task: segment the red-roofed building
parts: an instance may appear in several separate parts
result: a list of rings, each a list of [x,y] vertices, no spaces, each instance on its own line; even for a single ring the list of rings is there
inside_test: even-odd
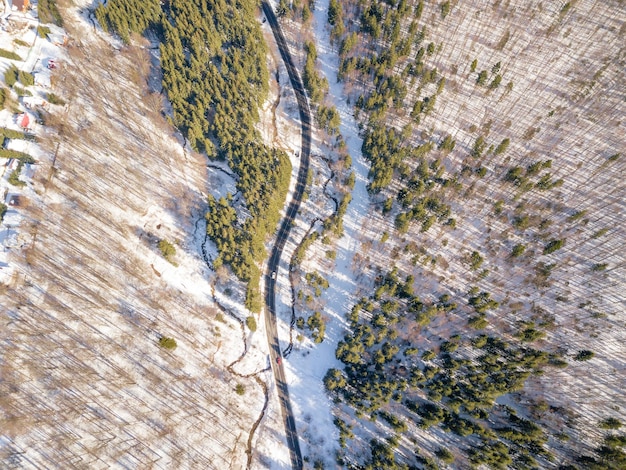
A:
[[[28,114],[24,113],[25,114],[22,114],[20,118],[18,118],[19,125],[24,129],[25,129],[29,128],[30,120]]]
[[[27,11],[30,7],[30,1],[28,0],[12,0],[12,5],[13,9],[24,12],[25,11]]]

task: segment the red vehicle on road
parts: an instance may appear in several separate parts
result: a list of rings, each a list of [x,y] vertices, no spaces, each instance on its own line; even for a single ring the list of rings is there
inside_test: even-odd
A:
[[[282,363],[282,358],[279,356],[277,356],[276,361],[278,365],[281,365]]]

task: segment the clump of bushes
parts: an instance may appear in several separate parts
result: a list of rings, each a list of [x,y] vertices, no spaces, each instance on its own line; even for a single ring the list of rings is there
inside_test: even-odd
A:
[[[593,358],[595,355],[592,351],[588,350],[580,350],[576,355],[574,359],[577,361],[587,361]]]
[[[525,245],[521,244],[516,244],[513,248],[511,254],[512,257],[517,257],[521,256],[524,252],[526,248]]]
[[[0,57],[6,58],[12,60],[21,61],[23,60],[17,53],[0,48]]]
[[[257,330],[257,326],[256,319],[255,320],[254,316],[249,316],[247,317],[246,318],[246,326],[251,330],[249,331],[254,332]]]
[[[25,182],[20,180],[19,177],[21,173],[24,163],[23,161],[20,161],[16,169],[10,174],[8,178],[8,182],[12,185],[18,187],[22,187],[26,185],[26,183]]]
[[[307,325],[311,332],[313,340],[316,344],[323,342],[325,334],[325,330],[326,326],[320,312],[314,312],[314,314],[309,317],[307,321]]]
[[[174,338],[162,336],[159,340],[159,346],[160,346],[165,349],[172,350],[176,349],[177,348],[177,344],[175,339]]]
[[[65,105],[66,103],[64,100],[57,95],[53,93],[48,93],[47,97],[47,101],[51,104],[56,105]]]
[[[50,34],[51,31],[49,27],[45,26],[38,26],[37,28],[37,32],[40,37],[42,38],[46,38],[48,34]]]
[[[613,430],[619,429],[622,425],[621,421],[619,419],[612,417],[610,417],[603,420],[599,423],[600,428],[604,429]]]
[[[158,247],[160,251],[164,258],[170,262],[171,262],[172,258],[176,253],[176,250],[173,244],[166,240],[160,240],[158,244]]]
[[[451,464],[454,460],[454,456],[448,449],[444,448],[439,448],[435,453],[437,457],[447,464]]]
[[[31,73],[20,70],[18,73],[18,77],[20,82],[25,86],[33,86],[34,84],[34,77]]]
[[[16,66],[12,64],[11,65],[6,71],[4,75],[4,79],[5,83],[8,87],[13,87],[13,86],[18,80],[18,72],[19,72]]]
[[[481,266],[484,260],[484,259],[480,254],[479,252],[475,251],[473,251],[469,257],[469,259],[470,269],[475,271],[476,270]]]
[[[544,255],[550,254],[560,249],[564,245],[565,241],[564,239],[553,239],[545,245],[543,252]]]

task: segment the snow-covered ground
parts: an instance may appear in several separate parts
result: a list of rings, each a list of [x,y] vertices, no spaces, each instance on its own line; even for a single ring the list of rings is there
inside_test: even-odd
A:
[[[182,139],[164,122],[149,95],[132,81],[146,54],[141,48],[124,48],[74,11],[68,22],[69,37],[79,43],[63,48],[35,35],[36,20],[27,18],[10,33],[0,29],[0,44],[24,57],[17,68],[35,73],[37,85],[29,88],[34,95],[23,102],[32,108],[43,104],[49,90],[67,99],[68,107],[50,106],[53,121],[49,129],[36,124],[35,111],[27,109],[38,143],[12,138],[5,147],[32,155],[39,163],[22,168],[23,189],[11,186],[7,180],[17,161],[0,168],[0,192],[9,207],[0,229],[0,277],[4,330],[0,356],[1,460],[28,467],[66,461],[94,468],[124,467],[245,468],[250,434],[265,405],[264,385],[268,391],[268,405],[252,440],[252,468],[287,469],[290,465],[280,408],[267,358],[265,323],[258,315],[255,334],[241,326],[248,313],[243,307],[243,287],[223,273],[209,270],[203,258],[205,196],[209,193],[220,196],[235,192],[235,182],[226,166],[184,149]],[[357,179],[344,221],[344,237],[332,242],[337,259],[325,258],[322,247],[304,260],[303,272],[320,272],[331,284],[318,300],[326,325],[325,342],[315,346],[309,339],[297,340],[284,363],[304,455],[310,467],[317,459],[334,468],[338,434],[333,422],[333,407],[321,382],[328,368],[341,366],[333,354],[346,329],[345,315],[371,280],[363,279],[372,265],[388,267],[392,249],[405,242],[378,243],[382,231],[394,228],[371,208],[366,188],[368,168],[361,154],[362,139],[342,85],[336,82],[338,60],[330,42],[327,20],[328,0],[315,4],[312,27],[321,73],[329,80],[329,100],[341,114],[341,130]],[[493,222],[489,228],[479,216],[492,207],[481,200],[477,215],[452,235],[444,228],[433,228],[426,243],[429,259],[438,260],[428,269],[402,266],[423,274],[418,281],[427,301],[439,291],[447,275],[450,288],[464,293],[473,282],[458,253],[483,246],[495,254],[489,268],[508,273],[526,305],[549,298],[527,281],[531,267],[509,267],[490,230],[509,231],[505,223]],[[556,377],[574,394],[587,427],[602,417],[615,392],[607,377],[620,373],[623,329],[599,338],[582,335],[591,320],[574,318],[574,327],[550,334],[547,339],[571,349],[588,347],[603,354],[591,363],[574,363],[567,371],[531,379],[527,389],[558,404],[558,387],[548,381]],[[333,155],[326,138],[318,132],[314,136],[312,162],[313,185],[287,244],[278,274],[279,333],[283,351],[289,345],[292,295],[288,270],[289,259],[315,219],[329,216],[334,205],[321,188],[331,171],[319,155]],[[258,127],[266,142],[282,147],[291,157],[293,170],[289,201],[297,173],[300,138],[298,109],[280,56],[273,45],[270,60],[271,90]],[[618,265],[600,278],[571,283],[564,274],[556,282],[560,293],[584,295],[589,284],[608,280],[612,294],[601,300],[610,316],[593,320],[611,329],[624,320],[613,311],[622,305]],[[456,119],[469,99],[460,76],[449,82],[455,98],[443,103],[440,119],[445,122]],[[589,242],[574,228],[567,230],[568,239],[589,243],[613,264],[614,243]],[[155,247],[159,240],[169,240],[177,248],[171,264]],[[15,112],[0,110],[0,126],[19,130]],[[179,348],[169,353],[156,346],[160,335],[175,337]],[[433,321],[433,328],[447,331],[462,324],[461,317]],[[444,437],[422,433],[419,443],[432,452]],[[471,147],[473,138],[462,125],[455,134],[459,147]],[[609,185],[611,175],[596,160],[594,177]],[[284,20],[293,42],[302,44],[299,25]],[[578,206],[572,192],[559,192],[558,204]],[[512,304],[505,284],[493,284],[494,294]],[[608,204],[619,205],[620,188],[602,194]],[[495,190],[478,183],[476,191],[491,198]],[[571,178],[583,188],[585,175],[573,170]],[[493,319],[511,334],[510,319]],[[0,77],[13,62],[0,58]],[[565,259],[565,270],[575,267],[577,258]],[[267,41],[274,43],[268,24],[263,25]],[[62,66],[50,71],[49,59],[57,59]],[[204,247],[210,257],[216,253],[210,241]],[[235,386],[244,385],[244,395],[235,394]],[[600,219],[612,223],[619,213]],[[374,432],[379,424],[370,424],[366,432]],[[65,32],[53,28],[57,38]],[[587,200],[599,203],[596,194]]]
[[[34,173],[23,168],[24,189],[9,188],[7,197],[20,194],[20,208],[9,208],[0,238],[8,247],[1,252],[0,269],[5,272],[5,261],[15,270],[3,283],[2,313],[5,325],[0,356],[2,369],[0,461],[28,467],[77,464],[93,468],[129,467],[180,468],[246,468],[249,436],[265,405],[264,389],[255,377],[271,386],[262,321],[256,333],[243,336],[239,320],[247,315],[241,304],[212,287],[222,281],[203,262],[205,196],[209,192],[222,194],[235,188],[232,179],[221,171],[208,172],[205,158],[182,149],[182,140],[161,117],[152,97],[136,82],[138,65],[145,64],[147,52],[138,47],[123,48],[94,28],[72,8],[66,22],[70,46],[59,49],[25,29],[24,34],[35,42],[34,47],[19,46],[18,52],[27,58],[25,66],[50,78],[50,90],[31,86],[37,99],[51,91],[65,99],[68,107],[50,106],[50,126],[33,125],[39,143],[11,140],[7,148],[28,152],[38,160]],[[253,466],[289,467],[289,459],[278,404],[274,398],[253,438]],[[168,263],[156,247],[158,240],[169,240],[177,252]],[[179,346],[171,353],[157,346],[160,336],[172,336]],[[0,112],[0,125],[17,129],[13,113]],[[62,64],[48,76],[47,62],[53,56]],[[8,168],[2,167],[2,188],[7,187]],[[12,40],[7,34],[0,39],[5,49]],[[236,385],[243,385],[243,395],[236,393]],[[214,293],[224,311],[213,300]]]

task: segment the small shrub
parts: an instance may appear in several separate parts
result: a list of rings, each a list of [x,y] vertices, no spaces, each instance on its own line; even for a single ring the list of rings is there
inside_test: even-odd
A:
[[[0,48],[0,57],[6,58],[12,60],[21,61],[23,60],[17,53]]]
[[[31,45],[25,41],[17,38],[12,41],[16,44],[16,45],[24,47],[28,47]]]
[[[495,89],[498,88],[502,80],[502,76],[499,74],[497,74],[489,85],[490,90],[491,89]]]
[[[483,314],[471,317],[468,321],[468,325],[473,328],[477,330],[483,329],[487,327],[488,326],[488,322]]]
[[[525,329],[517,335],[521,341],[526,342],[531,342],[545,337],[545,333],[541,331],[531,327]]]
[[[162,346],[161,347],[169,350],[173,350],[177,348],[177,345],[176,340],[170,337],[161,337],[159,340],[159,346]]]
[[[17,68],[12,64],[6,71],[4,75],[4,79],[5,83],[8,87],[13,87],[13,86],[18,80],[18,76],[19,72]]]
[[[504,205],[504,201],[502,200],[498,200],[494,205],[493,209],[494,215],[498,216],[499,215],[503,212]]]
[[[512,257],[518,257],[522,255],[525,252],[526,246],[522,244],[516,244],[513,248],[511,254]]]
[[[450,135],[446,135],[446,137],[439,143],[438,148],[445,151],[450,151],[454,150],[455,146],[455,142]]]
[[[470,256],[469,259],[470,269],[475,271],[476,270],[481,266],[484,260],[484,259],[480,254],[479,252],[475,251],[473,251]]]
[[[246,325],[249,329],[251,332],[255,332],[257,330],[257,326],[256,319],[255,320],[254,316],[249,316],[247,317],[246,318]]]
[[[245,393],[245,387],[241,384],[237,384],[235,388],[235,392],[239,395],[244,395]]]
[[[436,355],[433,351],[429,350],[426,350],[422,355],[422,359],[425,361],[429,361],[435,358],[436,356]]]
[[[570,222],[572,222],[580,219],[586,215],[587,211],[588,210],[580,210],[568,217],[567,221]]]
[[[592,268],[593,271],[598,272],[606,270],[606,269],[608,265],[607,263],[596,263],[598,264],[594,264]]]
[[[444,20],[449,13],[450,11],[450,3],[451,2],[447,1],[441,4],[441,16]]]
[[[8,149],[0,149],[0,158],[8,158],[6,159],[12,158],[16,159],[23,163],[33,164],[35,162],[34,158],[27,154],[26,153]],[[7,135],[3,135],[4,138],[24,138],[22,137],[11,137]]]
[[[560,249],[564,245],[565,241],[565,239],[553,239],[545,245],[543,252],[544,255],[550,254]]]
[[[56,105],[64,105],[67,103],[61,98],[53,93],[48,93],[47,97],[47,101],[51,104]]]
[[[447,352],[448,353],[453,352],[457,350],[459,346],[458,342],[454,341],[444,341],[441,345],[441,351]]]
[[[484,167],[480,167],[475,170],[475,171],[478,176],[478,177],[483,178],[487,173],[487,169]]]
[[[539,225],[539,229],[541,230],[545,230],[551,226],[553,222],[551,220],[547,219],[543,219],[540,223]]]
[[[18,77],[20,82],[25,86],[33,86],[34,84],[34,77],[31,73],[23,71],[20,70],[18,73]]]
[[[510,144],[510,139],[506,138],[501,141],[501,142],[496,148],[494,152],[495,155],[499,155],[504,153],[508,148]]]
[[[454,460],[454,456],[448,449],[444,448],[439,448],[435,453],[437,457],[445,463],[447,464],[451,464]]]
[[[484,335],[479,335],[472,340],[472,346],[479,349],[484,347],[487,344],[488,340],[488,336]]]
[[[0,222],[2,222],[8,208],[4,203],[0,203]]]
[[[14,130],[5,128],[0,128],[0,135],[6,138],[13,139],[26,139],[27,137],[25,133],[21,131]]]
[[[599,426],[601,429],[614,430],[619,429],[622,425],[621,421],[619,419],[612,417],[610,417],[600,421]]]
[[[478,75],[476,82],[477,84],[481,86],[485,84],[487,80],[488,76],[488,72],[486,70],[482,70]]]
[[[176,250],[173,244],[166,240],[162,240],[158,242],[158,247],[160,251],[164,258],[170,261],[172,257],[176,254]]]
[[[574,359],[577,361],[587,361],[593,358],[595,355],[592,351],[588,350],[582,350],[577,353],[577,354]]]
[[[14,86],[14,91],[16,92],[19,97],[28,96],[32,96],[32,94],[30,91],[23,88],[17,85]]]
[[[45,39],[47,36],[51,31],[49,27],[45,26],[38,26],[37,29],[38,36]]]
[[[608,232],[608,228],[604,228],[599,230],[592,235],[592,238],[595,239],[600,237],[604,235]]]
[[[9,175],[8,182],[12,185],[18,187],[22,187],[26,185],[27,184],[23,181],[19,180],[19,178],[21,170],[21,166],[19,166]]]

